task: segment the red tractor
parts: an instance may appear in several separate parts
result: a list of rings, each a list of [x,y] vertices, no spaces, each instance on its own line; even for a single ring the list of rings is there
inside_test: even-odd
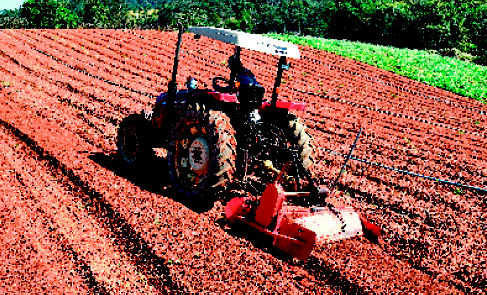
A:
[[[299,259],[307,260],[315,244],[332,241],[369,233],[378,239],[381,229],[360,218],[352,207],[336,208],[322,199],[330,193],[326,188],[320,187],[310,171],[313,160],[311,153],[313,149],[312,140],[305,127],[292,112],[293,109],[304,110],[304,103],[284,102],[278,100],[278,92],[283,72],[288,68],[286,57],[299,58],[298,47],[293,44],[257,35],[230,30],[207,27],[193,27],[188,29],[197,38],[201,35],[236,45],[234,54],[228,61],[231,71],[230,78],[213,77],[213,89],[196,89],[194,78],[188,77],[187,89],[177,90],[176,79],[183,28],[180,28],[172,76],[167,93],[162,93],[157,99],[152,113],[132,114],[120,123],[117,140],[118,153],[128,165],[134,164],[153,154],[153,148],[167,148],[168,169],[173,187],[179,196],[194,204],[213,203],[218,192],[236,192],[231,200],[226,199],[225,215],[230,223],[241,222],[271,237],[275,247]],[[264,99],[264,89],[249,70],[245,69],[240,60],[241,47],[280,56],[275,83],[270,102]],[[290,198],[306,198],[307,207],[296,206],[297,202],[288,202]],[[312,204],[325,206],[321,207],[308,207]],[[339,175],[332,186],[332,192]]]
[[[191,198],[194,203],[211,198],[218,191],[237,188],[262,193],[266,185],[289,159],[292,163],[292,168],[288,169],[286,179],[295,184],[311,183],[312,176],[309,170],[312,163],[312,140],[305,127],[290,110],[297,109],[304,109],[304,103],[278,102],[278,91],[283,71],[287,68],[286,57],[299,58],[299,51],[296,45],[282,41],[237,31],[205,27],[191,27],[187,29],[197,38],[201,35],[236,45],[234,55],[229,58],[228,64],[231,70],[230,78],[213,77],[213,89],[196,89],[194,78],[188,78],[187,89],[177,90],[175,84],[178,67],[178,60],[183,29],[180,30],[175,56],[172,76],[167,93],[162,93],[156,101],[155,107],[150,114],[132,114],[123,120],[118,128],[117,146],[119,154],[127,164],[133,164],[153,153],[153,148],[167,148],[168,167],[172,185],[180,195]],[[280,56],[271,102],[264,101],[264,89],[257,81],[252,73],[243,67],[240,58],[241,47],[268,53]]]

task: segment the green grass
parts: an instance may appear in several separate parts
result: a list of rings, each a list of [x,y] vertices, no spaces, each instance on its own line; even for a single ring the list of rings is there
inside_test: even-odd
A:
[[[435,86],[460,95],[476,99],[485,103],[487,102],[487,67],[474,64],[470,62],[449,57],[445,57],[426,51],[403,49],[368,44],[343,40],[337,40],[308,37],[303,37],[288,35],[268,34],[269,37],[285,40],[296,44],[305,45],[318,49],[327,51],[366,63],[430,85]]]

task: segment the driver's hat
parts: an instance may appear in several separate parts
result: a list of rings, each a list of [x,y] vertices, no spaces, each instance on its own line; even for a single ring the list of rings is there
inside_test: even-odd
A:
[[[228,59],[228,67],[231,68],[238,68],[242,66],[240,61],[235,54],[233,55],[231,55]]]

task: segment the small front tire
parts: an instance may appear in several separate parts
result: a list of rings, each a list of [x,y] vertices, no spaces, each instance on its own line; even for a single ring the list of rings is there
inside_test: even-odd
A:
[[[139,163],[149,158],[154,153],[149,143],[150,122],[145,119],[144,115],[138,114],[132,114],[123,119],[118,128],[117,137],[117,153],[125,164],[132,165]]]

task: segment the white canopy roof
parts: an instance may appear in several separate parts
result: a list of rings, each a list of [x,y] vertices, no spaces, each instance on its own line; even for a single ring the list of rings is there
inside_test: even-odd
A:
[[[276,55],[290,57],[299,59],[300,55],[299,50],[297,45],[287,42],[271,38],[265,37],[261,35],[242,32],[233,30],[211,27],[189,27],[188,30],[193,33],[242,47],[253,50]]]

